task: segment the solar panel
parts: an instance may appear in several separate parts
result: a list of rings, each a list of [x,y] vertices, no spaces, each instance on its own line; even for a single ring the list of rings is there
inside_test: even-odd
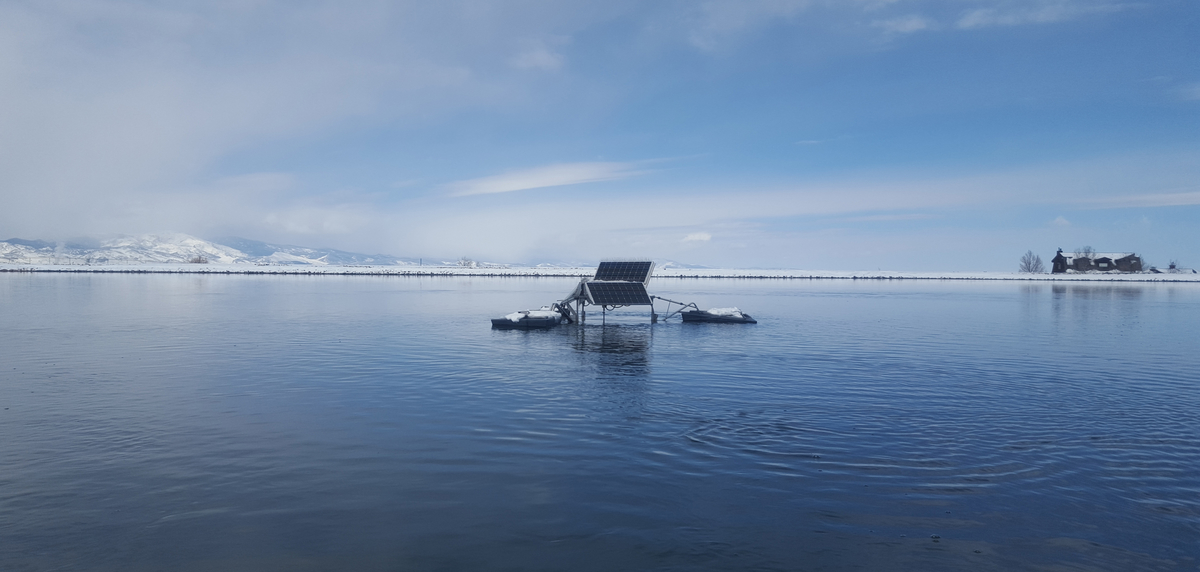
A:
[[[639,282],[587,282],[586,286],[589,292],[589,301],[595,305],[611,306],[651,305],[651,300],[644,285]]]
[[[654,263],[649,261],[615,261],[600,263],[593,280],[608,281],[623,281],[647,283],[653,268]]]

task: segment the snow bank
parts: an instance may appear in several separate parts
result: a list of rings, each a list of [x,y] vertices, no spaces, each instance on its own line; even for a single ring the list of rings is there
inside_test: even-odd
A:
[[[553,318],[561,316],[558,312],[550,310],[545,307],[539,310],[532,310],[520,311],[508,314],[503,317],[513,322],[518,322],[522,317],[539,318]]]
[[[354,275],[494,277],[591,277],[596,267],[483,267],[473,268],[453,266],[339,265],[322,266],[287,264],[189,264],[181,263],[107,264],[39,264],[0,260],[0,272],[122,273],[214,274],[265,275]],[[817,271],[780,269],[768,270],[738,269],[679,269],[655,270],[653,280],[704,278],[800,280],[978,280],[1040,282],[1181,282],[1200,283],[1200,274],[1139,273],[1135,274],[1029,274],[998,272]]]

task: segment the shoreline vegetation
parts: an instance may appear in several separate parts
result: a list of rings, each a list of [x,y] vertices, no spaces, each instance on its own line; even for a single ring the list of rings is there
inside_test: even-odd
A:
[[[207,275],[346,276],[477,277],[578,278],[592,276],[595,268],[547,267],[502,267],[410,266],[272,266],[165,264],[161,265],[0,265],[0,273],[192,274]],[[657,269],[652,276],[657,279],[763,279],[786,280],[971,280],[1000,281],[1104,282],[1200,283],[1200,274],[1168,273],[1122,273],[1036,274],[1009,272],[911,272],[889,271],[812,271],[788,269],[681,269]]]

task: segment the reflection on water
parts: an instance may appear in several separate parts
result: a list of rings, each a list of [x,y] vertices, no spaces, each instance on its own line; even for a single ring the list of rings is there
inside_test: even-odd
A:
[[[579,368],[591,374],[579,380],[584,395],[598,403],[608,403],[617,408],[622,419],[641,417],[647,406],[647,394],[650,390],[651,368],[650,348],[653,337],[653,329],[649,324],[629,325],[607,324],[588,324],[583,326],[569,325],[560,327],[559,332],[568,338]]]
[[[1169,291],[1175,287],[1168,287],[1162,290],[1144,285],[1071,284],[1054,284],[1051,288],[1051,308],[1058,324],[1064,326],[1090,327],[1099,322],[1109,322],[1124,323],[1130,320],[1136,320],[1147,308],[1141,302],[1148,292],[1155,292],[1161,294],[1163,290]]]
[[[600,375],[609,376],[638,377],[647,377],[650,372],[650,347],[654,329],[649,325],[640,326],[618,325],[583,326],[569,326],[562,328],[562,332],[572,336],[572,347],[587,363],[591,363]]]
[[[933,282],[663,281],[656,293],[710,307],[738,304],[760,320],[758,326],[658,323],[634,313],[547,331],[492,331],[487,318],[562,295],[571,280],[0,275],[0,302],[6,333],[0,365],[0,570],[233,570],[632,569],[1195,570],[1200,523],[1200,354],[1200,289],[1193,286]]]
[[[1051,289],[1056,297],[1075,298],[1090,300],[1116,299],[1133,300],[1139,299],[1145,294],[1147,287],[1142,285],[1081,284],[1054,284]]]

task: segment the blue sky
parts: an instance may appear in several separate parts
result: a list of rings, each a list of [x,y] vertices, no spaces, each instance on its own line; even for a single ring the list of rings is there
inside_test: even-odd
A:
[[[718,266],[920,270],[1012,270],[1026,248],[1049,258],[1056,247],[1138,251],[1152,263],[1200,264],[1200,2],[1178,0],[1144,3],[1074,0],[542,2],[154,2],[0,1],[0,235],[45,239],[164,232],[246,238],[405,256],[458,257],[497,261],[593,261],[601,257],[636,256]]]

